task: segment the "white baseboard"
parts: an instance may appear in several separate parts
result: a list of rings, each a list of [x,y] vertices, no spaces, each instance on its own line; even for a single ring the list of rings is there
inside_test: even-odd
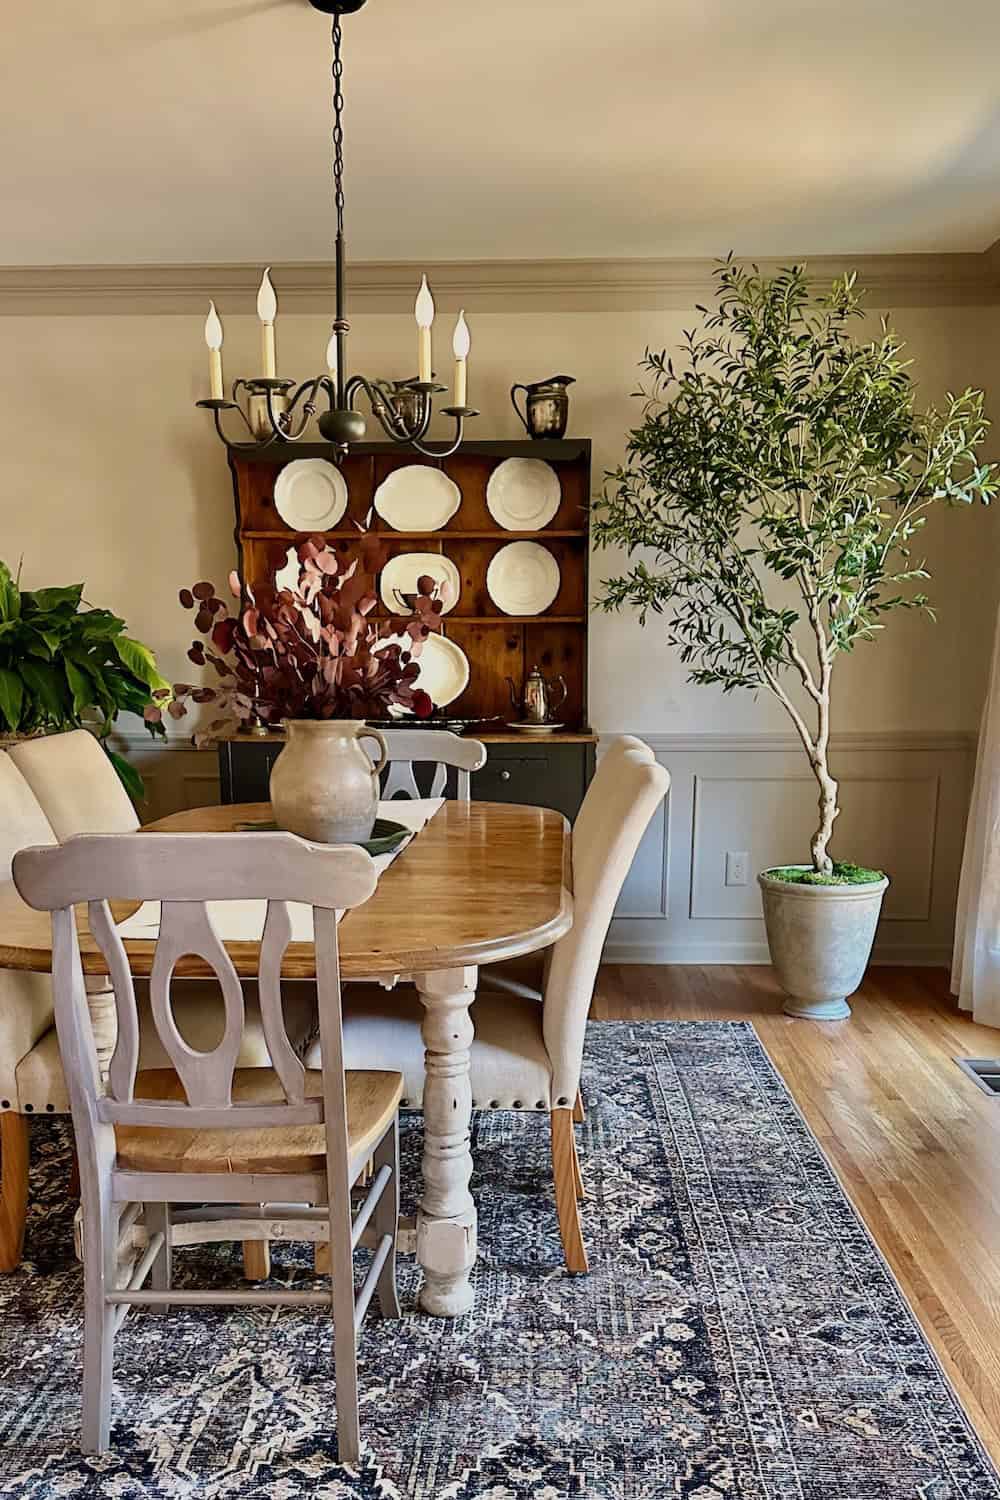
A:
[[[605,948],[602,961],[607,964],[664,966],[683,965],[711,966],[716,965],[766,965],[771,962],[766,943],[755,942],[705,943],[632,942],[610,941]],[[873,966],[933,967],[950,968],[952,957],[951,949],[941,945],[914,945],[876,950],[872,959]]]

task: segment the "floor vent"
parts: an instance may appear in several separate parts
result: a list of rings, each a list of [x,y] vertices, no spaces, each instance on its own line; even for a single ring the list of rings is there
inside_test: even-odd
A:
[[[1000,1058],[957,1058],[955,1060],[960,1068],[985,1092],[992,1095],[1000,1095]]]

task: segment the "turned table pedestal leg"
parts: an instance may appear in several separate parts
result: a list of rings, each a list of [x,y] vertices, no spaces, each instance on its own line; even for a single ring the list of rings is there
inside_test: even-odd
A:
[[[475,967],[415,974],[414,981],[425,1011],[422,1027],[425,1055],[423,1190],[417,1217],[416,1254],[425,1276],[419,1299],[423,1311],[440,1316],[455,1316],[470,1310],[475,1300],[469,1276],[476,1257],[476,1208],[469,1189],[472,1166],[470,1143],[472,1100],[469,1068],[473,1026],[468,1008],[475,997],[477,974]]]
[[[106,1086],[110,1064],[117,1041],[117,1017],[114,992],[109,976],[85,975],[87,1001],[97,1057],[98,1069],[101,1084]]]

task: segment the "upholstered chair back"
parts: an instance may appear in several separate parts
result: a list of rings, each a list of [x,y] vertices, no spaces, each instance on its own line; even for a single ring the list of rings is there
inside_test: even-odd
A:
[[[39,802],[59,842],[78,834],[131,832],[138,828],[139,822],[134,808],[105,752],[92,734],[82,729],[21,742],[11,748],[9,754]]]
[[[574,826],[573,846],[574,922],[571,930],[552,947],[545,987],[544,1041],[553,1069],[552,1100],[554,1108],[572,1107],[579,1086],[586,1022],[605,939],[621,889],[650,820],[669,790],[669,772],[657,763],[650,748],[637,739],[626,738],[603,755]]]
[[[22,847],[55,844],[56,836],[31,788],[8,753],[0,753],[0,880],[10,880],[13,857]]]

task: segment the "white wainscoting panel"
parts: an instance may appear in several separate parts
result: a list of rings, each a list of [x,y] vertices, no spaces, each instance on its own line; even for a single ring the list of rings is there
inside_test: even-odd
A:
[[[755,875],[770,865],[804,862],[817,816],[817,791],[794,735],[642,735],[672,775],[669,807],[651,825],[624,889],[604,954],[610,962],[766,963],[768,956]],[[876,961],[947,964],[950,960],[959,869],[975,749],[972,735],[843,735],[832,747],[832,767],[842,786],[841,809],[832,846],[834,855],[886,870],[891,879],[875,954]],[[748,881],[740,886],[726,885],[726,852],[747,854]],[[602,744],[615,737],[602,731]]]

